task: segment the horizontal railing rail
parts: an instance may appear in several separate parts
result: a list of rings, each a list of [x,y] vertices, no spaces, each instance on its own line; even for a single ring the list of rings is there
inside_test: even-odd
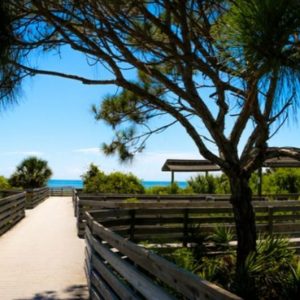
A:
[[[160,208],[185,207],[189,208],[206,207],[213,209],[216,207],[228,207],[231,211],[231,205],[229,201],[229,195],[209,195],[205,194],[195,195],[146,195],[144,194],[140,195],[132,194],[128,195],[116,194],[86,194],[81,191],[75,190],[73,193],[73,198],[74,214],[77,218],[77,232],[79,237],[83,237],[85,225],[85,211],[98,210],[104,208],[142,208],[153,207]],[[291,203],[294,201],[296,205],[300,205],[300,201],[296,200],[290,200],[283,201],[279,200],[266,201],[266,197],[257,197],[252,199],[255,206],[284,205],[287,203]],[[273,194],[274,199],[276,198]]]
[[[197,276],[181,268],[152,252],[131,242],[98,222],[98,212],[94,219],[94,212],[87,213],[86,246],[86,257],[85,268],[89,285],[90,295],[91,299],[161,299],[161,300],[182,298],[187,299],[206,299],[217,300],[242,299],[237,296],[211,283],[201,279]]]
[[[17,194],[18,193],[23,192],[23,190],[21,189],[8,189],[10,190],[4,189],[6,190],[0,190],[0,199],[4,198],[8,196]]]
[[[26,209],[31,209],[35,207],[40,203],[49,197],[49,188],[47,187],[41,187],[43,188],[26,189]]]
[[[12,227],[23,218],[25,217],[25,192],[23,192],[17,191],[19,192],[11,191],[0,191],[0,197],[1,195],[0,202],[0,236]],[[3,195],[7,195],[4,198]]]
[[[168,207],[153,208],[152,206],[136,207],[124,207],[121,209],[114,209],[95,211],[93,215],[103,226],[111,228],[117,233],[136,242],[146,241],[151,242],[163,241],[165,243],[177,241],[182,243],[184,246],[189,242],[193,243],[198,238],[199,234],[206,235],[212,234],[217,226],[224,226],[232,229],[233,234],[235,231],[235,226],[232,208],[229,204],[215,202],[205,206],[201,203],[197,206]],[[261,203],[254,203],[256,219],[256,228],[259,233],[277,234],[291,236],[300,236],[300,202],[293,201],[283,204],[277,201],[271,205],[264,205]]]
[[[104,194],[98,195],[78,194],[75,193],[73,198],[74,208],[74,213],[77,218],[77,228],[78,236],[82,238],[84,234],[85,222],[85,212],[98,209],[105,208],[110,208],[131,207],[135,208],[142,207],[149,207],[149,205],[152,207],[184,207],[187,205],[193,206],[206,201],[204,195],[193,195],[189,196],[185,195],[131,195]],[[136,203],[130,203],[131,201]]]
[[[65,197],[69,197],[73,196],[73,191],[74,189],[75,188],[66,186],[67,187],[50,187],[49,190],[49,194],[50,196]]]

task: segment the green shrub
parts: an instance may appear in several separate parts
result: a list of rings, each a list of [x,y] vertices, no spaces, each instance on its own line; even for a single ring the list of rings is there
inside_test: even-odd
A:
[[[81,176],[83,180],[83,188],[84,192],[91,193],[97,193],[95,192],[101,193],[105,193],[104,188],[106,184],[106,180],[107,180],[105,173],[100,170],[96,165],[92,164],[90,164],[88,171]]]
[[[143,186],[140,180],[135,176],[131,173],[127,174],[119,172],[114,172],[107,175],[96,166],[91,164],[89,169],[86,173],[82,175],[84,187],[84,191],[90,193],[110,193],[139,194],[143,194],[145,191]]]
[[[188,186],[194,193],[207,194],[229,194],[230,192],[230,185],[228,177],[224,174],[219,175],[221,176],[214,176],[210,175],[204,176],[200,175],[193,177],[191,177],[188,181]]]
[[[147,193],[145,194],[161,195],[165,195],[170,194],[170,187],[168,186],[155,186],[147,188],[146,188],[145,192]]]
[[[195,270],[196,273],[200,278],[220,285],[226,289],[230,289],[230,285],[234,276],[236,257],[232,254],[224,255],[220,257],[204,257],[201,262]]]
[[[291,270],[290,276],[287,279],[287,287],[285,290],[286,299],[300,299],[300,262],[299,257],[295,264],[290,266]]]
[[[225,250],[229,248],[229,242],[233,240],[234,237],[232,229],[223,225],[219,225],[215,227],[214,232],[207,238],[212,241],[216,244],[217,248]]]
[[[289,279],[291,275],[291,265],[294,259],[294,251],[288,248],[289,244],[287,239],[281,237],[267,236],[262,236],[258,242],[256,252],[249,255],[246,261],[245,267],[236,274],[232,287],[233,291],[240,295],[245,299],[286,299],[286,294],[290,294],[290,286]]]
[[[3,176],[0,176],[0,190],[4,190],[12,188],[11,187],[8,180]]]
[[[262,194],[279,194],[296,193],[300,193],[300,170],[295,168],[277,168],[279,169],[269,170],[263,173]],[[203,176],[199,175],[192,178],[188,180],[188,185],[195,193],[214,194],[231,194],[229,179],[224,173],[219,176],[211,176],[213,175]],[[257,173],[253,173],[250,179],[249,184],[253,194],[256,194],[258,190],[258,182],[259,178]]]
[[[144,193],[144,188],[141,182],[137,177],[130,173],[129,174],[125,174],[120,172],[114,172],[107,175],[107,178],[105,188],[106,192],[111,193],[141,194]]]
[[[136,198],[128,198],[124,200],[123,199],[123,203],[140,203],[140,200]]]
[[[185,188],[180,188],[178,184],[176,182],[166,186],[156,186],[150,187],[146,189],[146,194],[162,195],[177,194],[193,194],[193,190],[190,188],[189,187]]]
[[[283,300],[287,299],[292,300],[300,299],[300,258],[295,256],[295,252],[289,248],[289,242],[286,238],[271,236],[260,236],[257,245],[257,251],[249,255],[246,261],[245,267],[236,273],[236,253],[213,257],[211,256],[196,257],[193,248],[183,248],[175,250],[166,256],[179,266],[195,273],[201,278],[217,284],[224,288],[232,291],[246,300],[272,300],[274,299]],[[231,234],[221,229],[217,231],[218,241],[222,242],[231,240]]]
[[[280,168],[276,169],[268,169],[263,173],[262,182],[262,194],[283,194],[296,193],[300,193],[300,170],[293,168]],[[257,173],[253,173],[250,180],[250,186],[254,194],[258,191],[258,177]]]
[[[174,251],[171,256],[172,260],[174,261],[176,265],[180,266],[180,267],[190,271],[193,271],[197,265],[193,254],[193,250],[188,248],[179,248]]]
[[[284,194],[285,193],[299,193],[300,191],[300,171],[299,169],[289,168],[279,168],[274,171],[264,174],[263,179],[263,189],[264,193]]]
[[[205,176],[199,175],[198,176],[192,177],[188,180],[188,186],[192,188],[193,192],[201,194],[212,194],[216,192],[216,181],[214,176],[210,175]]]
[[[216,194],[230,194],[231,192],[230,187],[230,183],[228,178],[225,174],[221,174],[220,176],[215,177],[216,185]]]

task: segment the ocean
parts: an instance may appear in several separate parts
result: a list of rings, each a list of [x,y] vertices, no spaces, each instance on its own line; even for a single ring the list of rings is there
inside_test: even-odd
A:
[[[78,180],[60,179],[50,179],[48,182],[48,187],[70,187],[77,188],[79,189],[83,187],[83,183],[82,180]],[[166,186],[170,185],[170,182],[168,181],[142,181],[143,186],[146,188],[152,187],[155,186]],[[187,182],[183,181],[176,182],[180,188],[184,188],[187,186]]]

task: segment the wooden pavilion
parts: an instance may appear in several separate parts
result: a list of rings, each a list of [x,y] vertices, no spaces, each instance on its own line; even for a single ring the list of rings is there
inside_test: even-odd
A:
[[[171,172],[171,183],[173,183],[175,178],[175,172],[205,172],[206,176],[210,172],[217,171],[221,171],[220,167],[208,160],[180,159],[167,159],[162,167],[162,171],[166,171]],[[279,157],[266,160],[262,167],[273,168],[300,168],[300,161],[289,157],[283,156],[279,156]],[[262,168],[258,171],[259,176],[258,189],[258,195],[261,196],[262,186]]]

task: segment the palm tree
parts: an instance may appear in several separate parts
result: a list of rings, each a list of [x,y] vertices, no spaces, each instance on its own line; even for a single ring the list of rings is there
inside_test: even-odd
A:
[[[17,166],[17,171],[10,177],[9,181],[11,185],[17,187],[21,187],[25,189],[32,188],[37,188],[45,186],[48,180],[52,176],[52,172],[48,165],[47,161],[40,159],[36,157],[32,156],[25,159]]]

